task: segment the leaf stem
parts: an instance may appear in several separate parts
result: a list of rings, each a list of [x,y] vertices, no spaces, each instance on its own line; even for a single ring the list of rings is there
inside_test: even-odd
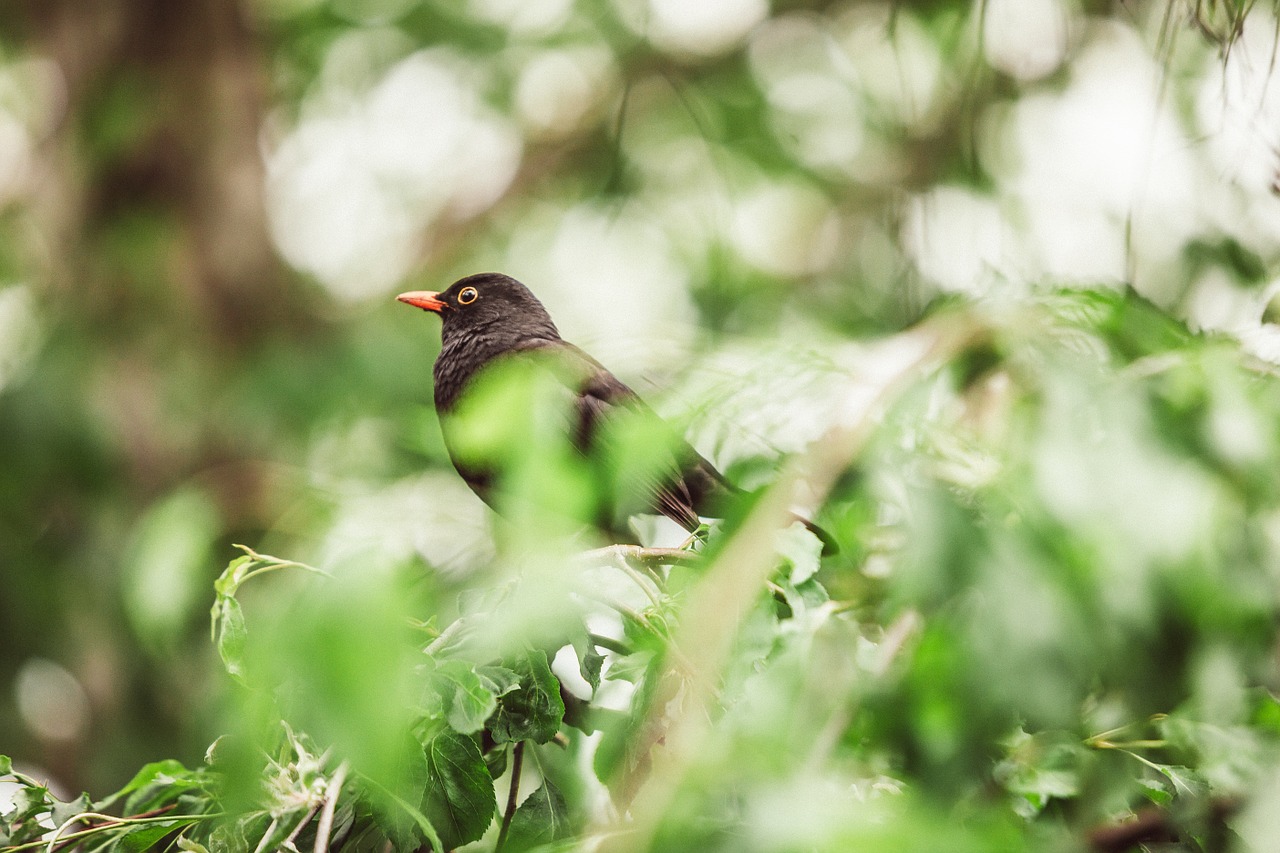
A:
[[[305,827],[313,818],[319,809],[321,804],[315,804],[308,810],[290,833],[280,845],[282,849],[290,850],[294,849],[293,843]]]
[[[329,848],[329,837],[331,832],[336,804],[346,777],[350,765],[344,760],[338,767],[326,785],[324,804],[320,816],[314,848],[315,853],[326,853]]]
[[[18,853],[18,851],[33,850],[43,847],[47,850],[55,850],[60,843],[81,839],[115,829],[121,826],[169,821],[189,825],[207,819],[222,816],[214,813],[199,815],[161,816],[141,819],[135,818],[122,818],[95,812],[84,812],[69,819],[56,829],[54,837],[47,839],[43,838],[14,846],[4,848],[5,853]],[[79,831],[63,834],[63,830],[78,820],[99,820],[104,822]]]
[[[621,655],[625,655],[630,654],[633,650],[629,645],[624,642],[604,635],[593,633],[588,633],[588,641],[593,645]]]
[[[519,741],[513,749],[512,776],[509,791],[507,804],[495,849],[495,853],[501,853],[505,844],[518,802],[519,785],[522,769],[525,741]]]
[[[253,853],[264,853],[266,850],[279,825],[279,818],[273,818],[261,838]],[[286,839],[286,843],[290,840],[291,839]]]

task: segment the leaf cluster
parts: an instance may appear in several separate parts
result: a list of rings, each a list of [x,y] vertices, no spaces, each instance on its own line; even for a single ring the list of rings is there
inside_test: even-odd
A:
[[[1137,296],[1121,291],[1072,291],[1015,303],[943,305],[917,329],[865,354],[894,363],[858,429],[837,425],[808,459],[812,480],[828,484],[822,520],[846,546],[833,558],[799,525],[777,532],[768,488],[734,525],[680,551],[613,548],[557,559],[528,554],[512,581],[474,578],[452,610],[402,594],[388,578],[310,576],[277,626],[240,607],[246,581],[303,566],[248,550],[217,581],[212,616],[216,646],[253,722],[217,742],[198,771],[161,761],[107,800],[60,803],[28,778],[0,826],[16,849],[35,849],[55,831],[89,849],[436,849],[574,849],[595,845],[657,850],[752,849],[1126,850],[1154,840],[1188,851],[1260,849],[1280,758],[1280,673],[1276,666],[1280,433],[1280,378],[1250,362],[1229,339],[1194,334]],[[373,609],[357,590],[386,585],[396,607]]]

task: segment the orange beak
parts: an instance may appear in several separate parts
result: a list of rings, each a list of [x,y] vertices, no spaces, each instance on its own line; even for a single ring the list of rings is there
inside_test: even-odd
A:
[[[440,313],[447,307],[446,303],[438,299],[439,293],[428,291],[413,291],[397,295],[397,300],[424,310]]]

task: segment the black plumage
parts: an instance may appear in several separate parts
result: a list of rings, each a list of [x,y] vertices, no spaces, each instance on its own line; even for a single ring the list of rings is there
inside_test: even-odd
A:
[[[648,429],[668,429],[635,392],[584,351],[563,340],[545,308],[524,284],[501,273],[481,273],[458,280],[443,292],[416,291],[399,295],[398,300],[438,314],[442,317],[442,346],[434,366],[435,404],[454,466],[477,494],[491,506],[495,472],[491,467],[462,460],[447,424],[476,375],[506,359],[519,358],[545,365],[565,391],[573,394],[568,428],[575,448],[590,458],[599,453],[608,425],[620,416],[643,418]],[[714,467],[681,437],[667,435],[669,454],[644,481],[635,506],[667,516],[692,533],[700,524],[699,516],[722,517],[729,499],[738,492]],[[617,531],[612,508],[605,508],[598,520],[601,527]],[[806,520],[800,519],[821,538],[828,550],[832,549],[831,537]]]

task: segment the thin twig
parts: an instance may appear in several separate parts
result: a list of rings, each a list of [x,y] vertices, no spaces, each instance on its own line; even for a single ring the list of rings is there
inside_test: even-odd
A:
[[[307,812],[281,844],[282,848],[296,849],[293,843],[302,830],[311,820],[320,808],[321,804],[316,802]]]
[[[518,802],[519,785],[522,768],[525,741],[518,741],[513,750],[513,758],[508,798],[499,835],[495,847],[495,853],[501,853],[505,844]]]
[[[123,818],[98,812],[84,812],[69,819],[56,829],[53,837],[48,839],[43,838],[17,845],[4,848],[5,853],[14,853],[44,847],[48,853],[65,847],[67,842],[86,838],[92,835],[127,825],[168,821],[173,821],[177,830],[180,822],[189,825],[203,820],[221,817],[223,813],[213,813],[197,815],[159,816],[144,819],[127,817]],[[102,823],[90,824],[86,829],[66,834],[62,834],[71,824],[80,821],[96,821]]]
[[[451,623],[426,647],[425,652],[428,655],[433,655],[441,650],[462,630],[463,626],[464,620],[460,618]]]
[[[349,766],[347,762],[343,761],[334,772],[326,787],[324,805],[320,816],[314,848],[314,853],[327,853],[337,799],[344,783]]]
[[[173,803],[145,812],[123,818],[114,818],[98,823],[89,823],[84,830],[90,832],[100,829],[111,829],[115,824],[129,821],[144,820],[162,815],[177,808],[178,803]],[[48,849],[53,853],[76,845],[78,841],[70,835],[63,837],[62,832],[72,823],[94,813],[87,812],[74,816],[60,826],[50,843],[59,842],[56,846],[52,846]]]
[[[651,548],[634,545],[616,544],[587,551],[582,554],[582,559],[595,559],[608,558],[633,560],[646,565],[698,565],[704,560],[700,553],[678,548]]]
[[[661,608],[660,591],[654,583],[647,577],[631,565],[625,557],[619,556],[615,562],[619,569],[625,573],[641,590],[650,601],[655,608]]]

